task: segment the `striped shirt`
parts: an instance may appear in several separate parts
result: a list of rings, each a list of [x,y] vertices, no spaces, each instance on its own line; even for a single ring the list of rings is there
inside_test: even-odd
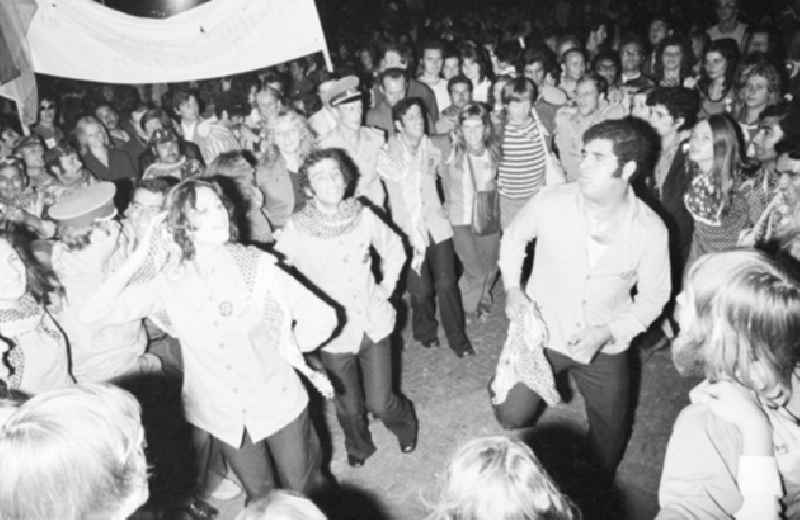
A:
[[[523,126],[508,123],[505,127],[501,148],[502,154],[499,165],[498,190],[502,196],[513,199],[524,199],[533,196],[545,182],[546,154],[544,139],[540,134],[536,120],[532,117],[530,122]]]

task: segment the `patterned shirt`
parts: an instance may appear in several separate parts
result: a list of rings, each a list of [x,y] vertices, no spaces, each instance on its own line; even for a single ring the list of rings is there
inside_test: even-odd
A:
[[[534,195],[545,182],[546,154],[544,139],[539,130],[536,120],[532,117],[529,122],[523,126],[508,123],[505,128],[501,149],[502,154],[499,166],[499,177],[498,188],[502,196],[513,199],[525,199]]]

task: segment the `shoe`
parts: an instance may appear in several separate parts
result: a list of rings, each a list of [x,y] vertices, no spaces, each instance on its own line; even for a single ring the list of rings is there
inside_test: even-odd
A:
[[[199,498],[194,497],[187,502],[183,509],[193,520],[214,520],[218,514],[218,510],[203,500]]]
[[[354,455],[348,454],[347,456],[347,460],[348,464],[352,467],[362,467],[365,463],[365,459]]]
[[[403,444],[400,445],[401,452],[405,454],[409,454],[415,451],[416,447],[416,438],[414,441],[409,443]]]
[[[429,340],[423,341],[420,342],[423,347],[426,348],[439,347],[440,343],[438,338],[437,338]]]
[[[454,350],[455,355],[459,358],[472,357],[476,355],[476,351],[470,346],[468,345],[467,347],[461,350]]]
[[[242,493],[242,489],[234,480],[227,478],[223,478],[214,489],[209,496],[216,500],[227,501],[237,497]]]

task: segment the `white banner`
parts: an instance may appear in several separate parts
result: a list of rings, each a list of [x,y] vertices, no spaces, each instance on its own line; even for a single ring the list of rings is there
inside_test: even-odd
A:
[[[328,55],[324,35],[313,0],[213,0],[165,19],[141,18],[125,14],[89,0],[38,0],[38,8],[28,31],[33,67],[36,72],[84,80],[113,83],[150,83],[177,82],[215,77],[257,69],[316,52],[323,52],[328,61]]]

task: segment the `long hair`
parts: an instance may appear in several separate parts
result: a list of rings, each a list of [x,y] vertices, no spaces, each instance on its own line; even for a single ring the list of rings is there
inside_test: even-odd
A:
[[[449,464],[439,502],[427,520],[575,520],[580,518],[580,514],[567,498],[558,490],[530,448],[520,442],[500,436],[473,439],[459,449]]]
[[[77,139],[80,146],[81,155],[85,155],[89,151],[85,136],[88,128],[92,126],[97,126],[100,130],[105,147],[109,147],[110,141],[108,134],[104,126],[95,116],[88,115],[82,117],[77,121],[75,130]]]
[[[683,86],[683,82],[687,77],[691,76],[694,60],[690,46],[685,39],[676,35],[666,37],[659,45],[657,51],[656,78],[658,85],[664,78],[664,71],[663,56],[664,52],[668,46],[676,46],[680,47],[682,53],[679,75],[679,82],[677,86]]]
[[[711,173],[713,183],[720,188],[723,194],[727,194],[740,181],[739,173],[744,161],[740,130],[738,125],[728,114],[716,114],[709,117],[707,121],[711,129],[713,138],[713,161]]]
[[[141,424],[139,404],[129,393],[109,385],[84,385],[42,393],[22,404],[0,427],[0,458],[3,462],[3,469],[0,473],[0,517],[11,520],[76,520],[102,518],[121,518],[137,509],[147,499],[147,467],[142,444],[144,431]]]
[[[751,250],[735,250],[701,256],[686,273],[684,305],[688,305],[692,317],[689,324],[682,323],[683,327],[673,349],[677,367],[689,368],[678,360],[689,358],[711,380],[729,379],[737,382],[754,391],[770,406],[782,406],[791,395],[793,373],[800,362],[800,290],[796,276],[762,252]]]
[[[463,165],[467,150],[467,146],[462,129],[462,125],[468,118],[479,117],[483,125],[483,145],[489,152],[492,160],[496,165],[500,159],[500,144],[494,134],[490,113],[484,104],[475,102],[471,102],[460,109],[458,116],[458,122],[454,129],[454,155],[455,163],[459,168],[463,170]]]
[[[718,40],[710,43],[703,53],[703,58],[713,51],[720,54],[726,59],[726,68],[723,87],[723,97],[728,93],[731,88],[735,86],[735,79],[739,56],[738,48],[735,43],[729,40]],[[698,83],[698,89],[708,98],[708,90],[711,84],[711,79],[707,74],[704,66],[702,66]]]
[[[229,226],[229,240],[234,241],[238,239],[238,232],[232,204],[224,194],[219,185],[204,178],[189,178],[176,185],[169,193],[165,206],[167,210],[167,223],[175,241],[181,249],[181,260],[190,260],[194,257],[195,249],[191,234],[193,230],[188,214],[196,208],[197,195],[198,189],[205,188],[211,190],[222,202],[228,214]]]
[[[304,160],[313,149],[315,145],[315,137],[314,133],[305,117],[297,111],[293,109],[282,109],[275,118],[270,121],[267,131],[267,136],[268,148],[265,157],[267,164],[273,164],[280,156],[280,151],[277,146],[275,137],[278,124],[283,121],[288,121],[297,129],[299,136],[299,145],[298,152],[300,163]]]
[[[63,288],[53,270],[38,259],[34,253],[33,246],[36,237],[27,227],[9,222],[0,227],[0,240],[5,240],[19,256],[25,265],[26,275],[26,290],[38,304],[46,305],[51,304],[51,296],[63,293]]]

